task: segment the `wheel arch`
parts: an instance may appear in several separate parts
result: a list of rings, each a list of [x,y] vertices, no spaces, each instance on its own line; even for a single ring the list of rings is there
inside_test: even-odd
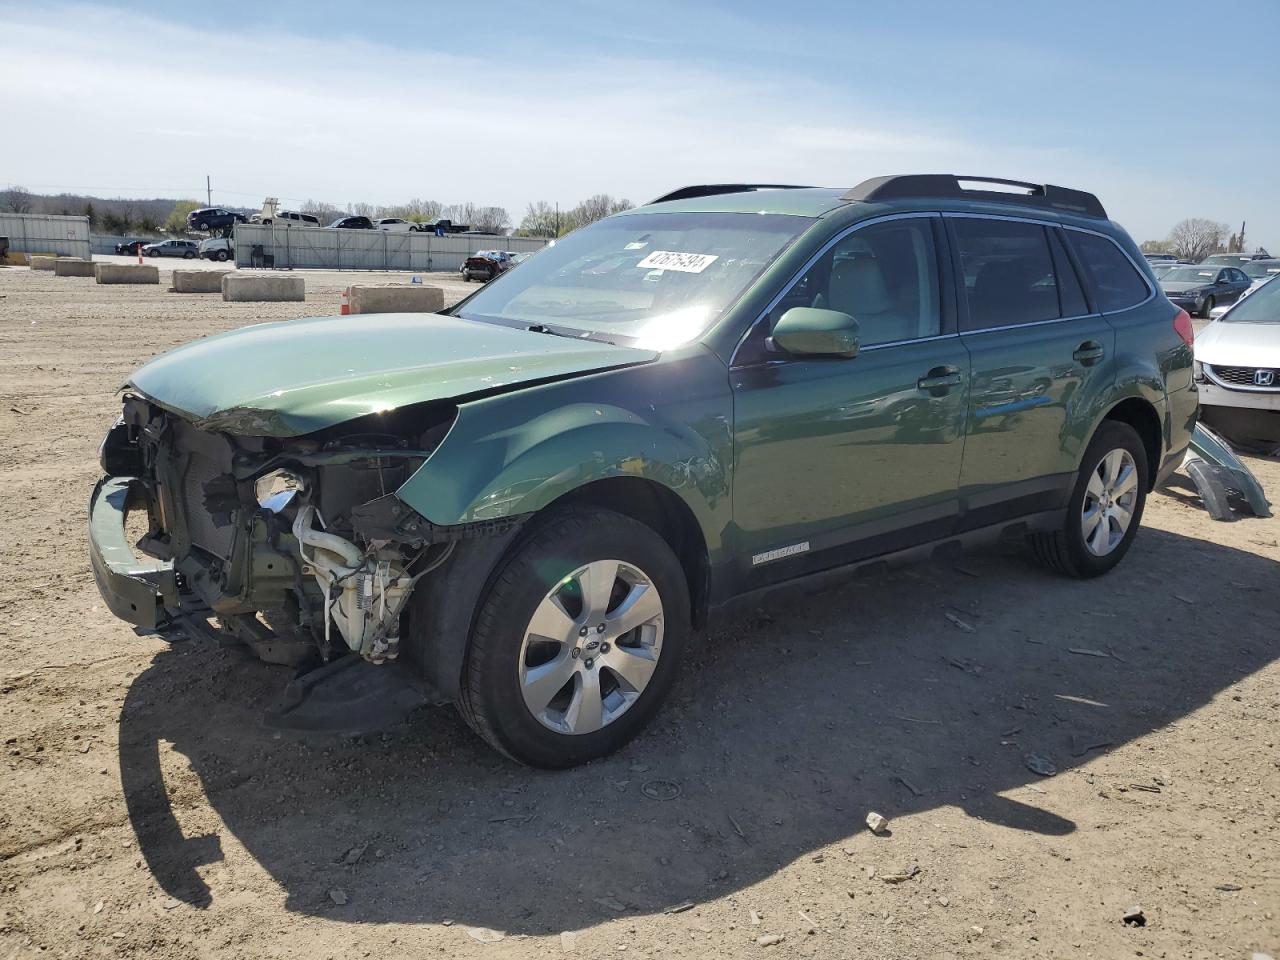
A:
[[[1148,489],[1153,488],[1161,466],[1164,443],[1164,428],[1163,419],[1154,405],[1142,397],[1132,396],[1120,401],[1109,408],[1099,422],[1114,421],[1127,424],[1135,430],[1142,441],[1148,462]]]
[[[666,541],[681,564],[689,590],[692,621],[696,628],[705,622],[710,572],[709,550],[700,524],[689,505],[672,490],[653,480],[631,476],[612,476],[593,481],[564,494],[537,514],[533,519],[561,508],[582,505],[611,510],[633,519],[653,530]]]
[[[566,509],[580,506],[612,510],[653,529],[671,548],[685,573],[690,599],[690,617],[695,628],[705,624],[711,562],[706,543],[692,510],[677,494],[657,482],[639,477],[608,477],[576,487],[527,517],[521,525],[494,536],[457,540],[452,555],[436,576],[430,576],[410,595],[408,632],[410,637],[409,660],[444,700],[457,700],[476,615],[505,561],[527,540]]]

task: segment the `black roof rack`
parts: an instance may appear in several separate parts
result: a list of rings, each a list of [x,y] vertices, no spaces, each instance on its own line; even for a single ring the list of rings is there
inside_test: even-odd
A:
[[[651,204],[709,196],[757,191],[771,189],[806,189],[801,185],[778,184],[704,184],[683,187],[652,200]]]
[[[873,202],[899,199],[940,197],[977,199],[1057,210],[1105,219],[1107,215],[1098,198],[1090,193],[1048,184],[1038,184],[992,177],[929,174],[885,176],[866,180],[843,195],[841,200]],[[970,182],[994,184],[1025,189],[1025,193],[965,188],[962,184]]]

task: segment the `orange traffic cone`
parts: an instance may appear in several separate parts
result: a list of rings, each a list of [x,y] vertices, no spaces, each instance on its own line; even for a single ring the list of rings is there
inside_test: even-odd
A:
[[[343,290],[340,296],[340,315],[350,315],[349,294],[349,288]]]

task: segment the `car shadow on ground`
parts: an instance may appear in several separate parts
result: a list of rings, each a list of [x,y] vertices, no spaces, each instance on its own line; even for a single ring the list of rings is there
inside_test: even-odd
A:
[[[494,755],[447,709],[429,709],[388,735],[340,740],[281,738],[262,728],[258,718],[286,681],[288,672],[190,643],[167,650],[132,684],[121,714],[121,766],[128,811],[149,868],[166,893],[196,906],[208,905],[218,893],[202,878],[223,855],[220,836],[182,829],[208,801],[228,830],[286,892],[288,909],[353,922],[456,922],[530,935],[586,927],[623,913],[653,913],[685,900],[699,902],[749,887],[798,857],[853,836],[872,843],[862,823],[869,809],[896,818],[947,805],[1010,829],[1060,837],[1077,829],[1070,818],[999,795],[1040,778],[1026,766],[1027,754],[1040,755],[1062,772],[1183,717],[1280,654],[1273,630],[1280,608],[1276,564],[1256,555],[1147,528],[1117,573],[1081,583],[1046,575],[1011,547],[858,579],[821,593],[784,596],[696,644],[671,701],[638,741],[607,760],[562,773],[533,772]],[[199,777],[194,789],[180,759],[159,748],[167,740]]]

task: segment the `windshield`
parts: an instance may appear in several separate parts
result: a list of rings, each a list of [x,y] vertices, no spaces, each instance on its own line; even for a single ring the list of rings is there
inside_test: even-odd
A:
[[[1217,267],[1206,269],[1202,267],[1191,266],[1172,269],[1161,278],[1162,282],[1191,283],[1212,284],[1220,271]]]
[[[1268,281],[1240,300],[1219,322],[1246,323],[1264,323],[1275,324],[1280,323],[1280,282]]]
[[[1261,279],[1266,278],[1280,274],[1280,260],[1271,260],[1267,261],[1253,261],[1245,265],[1241,268],[1246,275],[1253,279]]]
[[[1172,270],[1176,269],[1176,264],[1164,262],[1151,263],[1151,268],[1154,274],[1158,279],[1164,277]]]
[[[670,348],[692,340],[714,323],[791,241],[813,223],[812,219],[785,215],[741,213],[653,213],[611,217],[572,233],[527,261],[520,270],[505,273],[464,303],[457,314],[467,319],[513,321],[590,333],[654,349]]]

